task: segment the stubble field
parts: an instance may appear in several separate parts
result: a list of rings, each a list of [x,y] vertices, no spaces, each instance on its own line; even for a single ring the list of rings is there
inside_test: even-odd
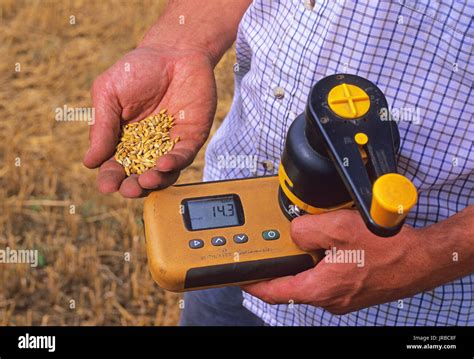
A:
[[[163,291],[153,282],[147,267],[143,229],[141,221],[143,200],[122,199],[119,194],[101,195],[95,187],[96,171],[87,170],[81,162],[88,143],[88,126],[86,122],[59,122],[55,120],[55,109],[59,107],[91,107],[90,88],[94,78],[136,45],[147,29],[158,17],[164,6],[164,1],[59,1],[26,1],[0,0],[0,145],[0,249],[38,249],[39,265],[34,268],[27,264],[0,264],[0,325],[174,325],[178,322],[181,296]],[[234,55],[230,51],[216,68],[219,102],[214,129],[222,120],[229,108],[232,97],[232,70]],[[179,182],[200,181],[204,159],[202,150],[193,165],[182,173]]]

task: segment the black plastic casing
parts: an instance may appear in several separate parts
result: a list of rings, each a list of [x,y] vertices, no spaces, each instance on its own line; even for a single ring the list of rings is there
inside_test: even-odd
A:
[[[297,117],[291,125],[288,132],[281,162],[288,176],[293,183],[293,187],[287,184],[293,194],[304,202],[314,207],[321,208],[327,208],[343,204],[352,201],[351,197],[344,184],[333,162],[329,159],[325,153],[324,147],[319,147],[323,152],[317,152],[309,142],[306,132],[306,121],[304,113]]]
[[[403,222],[395,227],[387,228],[377,225],[371,217],[369,212],[372,195],[372,183],[383,174],[397,172],[396,155],[400,146],[400,138],[397,123],[389,118],[381,119],[382,110],[388,111],[388,104],[382,92],[376,85],[365,79],[355,75],[345,74],[336,74],[323,78],[313,86],[308,99],[305,113],[298,116],[289,128],[281,160],[281,164],[293,185],[286,183],[288,189],[303,202],[314,207],[324,209],[340,206],[351,201],[356,205],[368,227],[375,234],[385,237],[393,236],[400,231]],[[371,105],[367,113],[359,118],[348,120],[341,118],[331,111],[327,102],[327,96],[331,89],[343,83],[353,84],[364,90],[370,98]],[[354,135],[358,132],[364,132],[369,138],[369,142],[364,148],[368,157],[366,164],[364,165],[358,148],[354,141]],[[287,209],[291,202],[280,189],[280,205],[288,219],[294,217]],[[343,162],[344,157],[349,160],[350,166],[346,167]]]

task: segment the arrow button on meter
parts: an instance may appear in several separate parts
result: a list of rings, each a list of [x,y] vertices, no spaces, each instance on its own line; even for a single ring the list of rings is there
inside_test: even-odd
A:
[[[202,248],[204,245],[204,241],[200,239],[193,239],[189,241],[189,247],[193,249],[195,249]]]
[[[211,240],[212,245],[215,246],[221,246],[226,244],[226,239],[224,237],[220,236],[216,237],[213,237]]]
[[[248,236],[246,234],[242,233],[232,236],[234,237],[233,238],[234,242],[240,244],[240,243],[244,243],[248,242]]]

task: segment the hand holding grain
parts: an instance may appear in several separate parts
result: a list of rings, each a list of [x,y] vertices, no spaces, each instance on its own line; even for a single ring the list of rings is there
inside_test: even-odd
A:
[[[216,89],[212,62],[205,52],[195,49],[180,49],[162,46],[138,48],[126,55],[95,80],[92,91],[92,101],[95,108],[96,120],[90,131],[90,146],[84,158],[84,165],[90,168],[99,167],[98,186],[101,193],[110,193],[118,191],[125,197],[132,198],[146,195],[149,190],[167,187],[176,181],[182,169],[191,164],[197,153],[207,139],[216,109]],[[172,150],[158,159],[155,167],[140,175],[134,174],[127,178],[123,167],[113,158],[119,139],[121,125],[139,121],[150,115],[157,113],[162,109],[167,109],[169,113],[174,115],[175,125],[171,130],[171,138],[181,138]]]

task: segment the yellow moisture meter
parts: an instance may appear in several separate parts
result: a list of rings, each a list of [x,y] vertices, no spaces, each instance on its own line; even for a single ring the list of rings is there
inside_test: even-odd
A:
[[[146,200],[144,214],[149,265],[154,279],[163,288],[176,292],[218,286],[243,283],[293,274],[309,269],[320,259],[302,251],[291,241],[289,233],[289,222],[278,206],[278,177],[264,177],[173,186],[165,190],[153,192]]]
[[[397,125],[389,116],[387,102],[381,90],[368,80],[355,75],[339,74],[323,78],[311,89],[305,112],[296,118],[288,132],[277,177],[272,176],[178,185],[150,193],[143,208],[148,261],[153,278],[162,288],[176,292],[241,284],[295,274],[313,267],[323,258],[323,253],[305,253],[294,244],[290,236],[290,220],[304,214],[317,214],[342,208],[357,208],[370,231],[381,237],[391,237],[399,232],[406,216],[417,200],[417,192],[410,180],[396,172],[396,154],[400,143]]]

